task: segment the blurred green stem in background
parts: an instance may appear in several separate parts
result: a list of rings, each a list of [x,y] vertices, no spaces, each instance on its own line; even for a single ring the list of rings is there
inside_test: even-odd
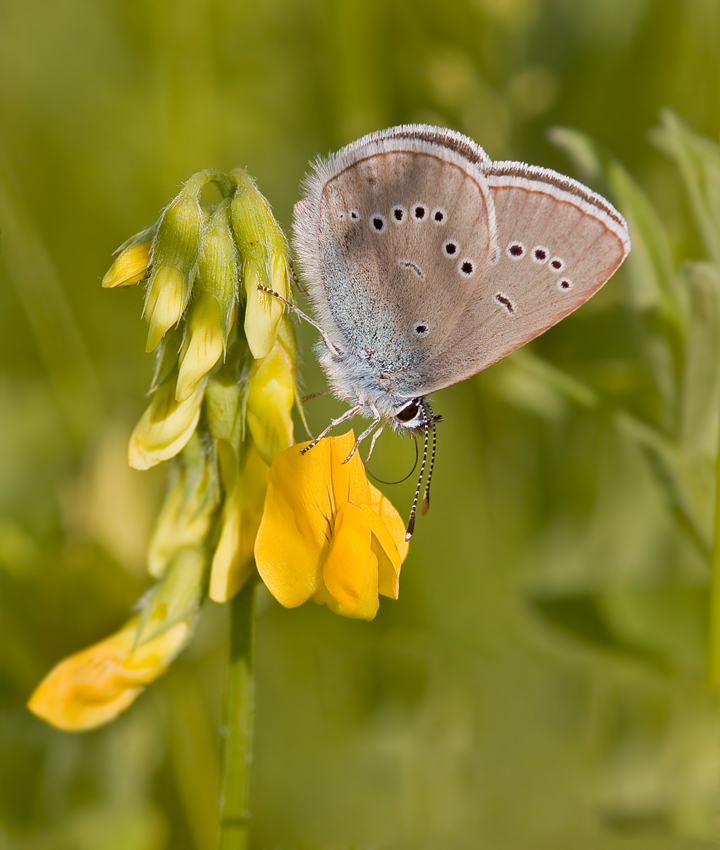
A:
[[[255,598],[257,582],[252,578],[230,602],[229,653],[223,708],[222,765],[222,783],[220,809],[220,850],[244,850],[249,847],[250,812],[249,805],[249,783],[253,741],[255,685],[254,678],[254,662]]]
[[[715,689],[720,689],[720,431],[718,437],[718,453],[716,463],[716,484],[714,524],[714,541],[711,564],[710,599],[710,629],[708,655],[708,677],[710,685]]]

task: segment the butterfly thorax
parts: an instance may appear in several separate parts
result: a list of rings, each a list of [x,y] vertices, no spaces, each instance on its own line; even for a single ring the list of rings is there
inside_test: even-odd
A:
[[[371,352],[361,349],[357,351],[331,351],[324,348],[319,351],[319,359],[334,394],[354,406],[360,405],[359,414],[371,419],[381,419],[396,430],[406,432],[422,429],[424,425],[422,397],[415,398],[398,392],[396,386],[401,378],[388,362],[384,364]]]

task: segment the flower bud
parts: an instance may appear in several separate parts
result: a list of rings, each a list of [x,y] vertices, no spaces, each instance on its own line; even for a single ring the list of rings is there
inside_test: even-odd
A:
[[[149,405],[136,426],[131,436],[128,452],[128,459],[131,466],[139,470],[147,469],[176,455],[189,441],[198,423],[205,386],[204,380],[190,397],[181,403],[175,399],[176,381],[171,377],[156,390]]]
[[[230,201],[227,199],[220,203],[211,217],[203,236],[197,286],[215,297],[220,306],[223,337],[223,346],[227,347],[228,339],[237,314],[239,265],[238,260],[238,252],[230,224]]]
[[[242,439],[244,427],[244,417],[243,394],[239,381],[234,369],[228,364],[215,373],[208,381],[205,393],[205,409],[210,432],[216,441],[224,440],[233,446],[239,446]]]
[[[204,577],[207,564],[207,555],[202,547],[180,549],[174,556],[163,578],[143,600],[139,623],[136,632],[136,645],[152,640],[173,627],[179,622],[194,623],[203,594]]]
[[[196,432],[179,456],[174,475],[155,525],[155,529],[149,545],[147,560],[149,573],[157,579],[163,575],[172,559],[181,549],[203,546],[211,524],[219,496],[216,466],[213,456],[206,450]]]
[[[149,324],[149,328],[146,349],[149,353],[155,349],[165,333],[181,319],[186,303],[186,280],[181,271],[173,266],[156,266],[150,281],[150,285],[145,302],[144,315]]]
[[[238,185],[231,203],[231,217],[236,239],[242,258],[243,285],[246,299],[245,334],[253,357],[258,359],[267,355],[272,348],[276,337],[278,325],[284,309],[281,303],[267,293],[258,290],[258,285],[273,288],[286,299],[289,292],[287,242],[279,226],[272,215],[268,202],[260,193],[247,173],[237,168],[229,175]]]
[[[146,278],[151,259],[152,240],[149,239],[138,244],[134,244],[121,250],[114,262],[102,280],[102,287],[107,288],[123,287],[135,284]]]
[[[249,379],[246,410],[246,420],[254,443],[264,461],[270,466],[278,453],[293,445],[293,423],[291,413],[295,400],[295,344],[293,327],[286,317],[281,324],[276,343],[270,353],[264,358],[253,363]]]
[[[223,335],[220,305],[214,296],[202,292],[191,306],[185,339],[180,354],[180,361],[176,392],[176,399],[181,402],[190,397],[202,380],[218,361],[223,353]]]
[[[199,202],[199,194],[204,185],[213,178],[212,173],[208,171],[196,174],[185,183],[182,190],[163,212],[153,246],[153,268],[145,304],[144,315],[149,325],[147,351],[153,350],[167,330],[180,320],[190,297],[200,255],[201,234],[206,216]]]
[[[220,536],[211,565],[209,596],[214,602],[226,602],[235,595],[251,574],[253,566],[253,551],[262,513],[269,472],[269,468],[252,445],[246,451],[242,471],[240,471],[237,454],[227,441],[221,440],[218,444],[218,456],[225,493]]]

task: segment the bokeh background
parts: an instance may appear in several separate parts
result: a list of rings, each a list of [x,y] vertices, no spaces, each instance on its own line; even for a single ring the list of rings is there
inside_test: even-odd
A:
[[[145,353],[140,290],[102,291],[99,284],[117,245],[152,221],[193,171],[248,167],[286,229],[308,161],[367,132],[402,122],[426,122],[455,128],[475,138],[494,159],[519,159],[567,172],[607,194],[629,219],[635,250],[623,269],[591,303],[523,351],[434,399],[443,416],[431,512],[418,524],[396,603],[385,599],[374,623],[347,621],[313,605],[287,612],[265,593],[258,618],[257,740],[252,776],[253,847],[284,850],[315,848],[553,850],[663,849],[715,847],[720,770],[717,704],[706,685],[708,594],[712,544],[720,361],[720,4],[715,0],[305,0],[142,0],[29,0],[0,6],[0,848],[12,850],[211,850],[216,842],[220,719],[227,626],[225,608],[208,602],[193,642],[168,673],[113,725],[84,735],[61,734],[30,716],[23,703],[54,662],[117,629],[148,585],[143,556],[166,472],[137,473],[126,468],[125,442],[145,403],[153,359]],[[379,444],[370,470],[382,478],[402,477],[413,463],[413,445],[390,437]],[[300,327],[305,391],[323,389],[308,329]],[[339,405],[325,398],[309,404],[316,431]],[[413,478],[385,491],[402,510],[411,500]]]

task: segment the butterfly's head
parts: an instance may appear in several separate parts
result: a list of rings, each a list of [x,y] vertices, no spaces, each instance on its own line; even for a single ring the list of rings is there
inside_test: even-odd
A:
[[[426,398],[422,396],[405,401],[393,411],[392,423],[396,430],[406,433],[414,433],[423,431],[442,421],[442,417],[433,415]]]

